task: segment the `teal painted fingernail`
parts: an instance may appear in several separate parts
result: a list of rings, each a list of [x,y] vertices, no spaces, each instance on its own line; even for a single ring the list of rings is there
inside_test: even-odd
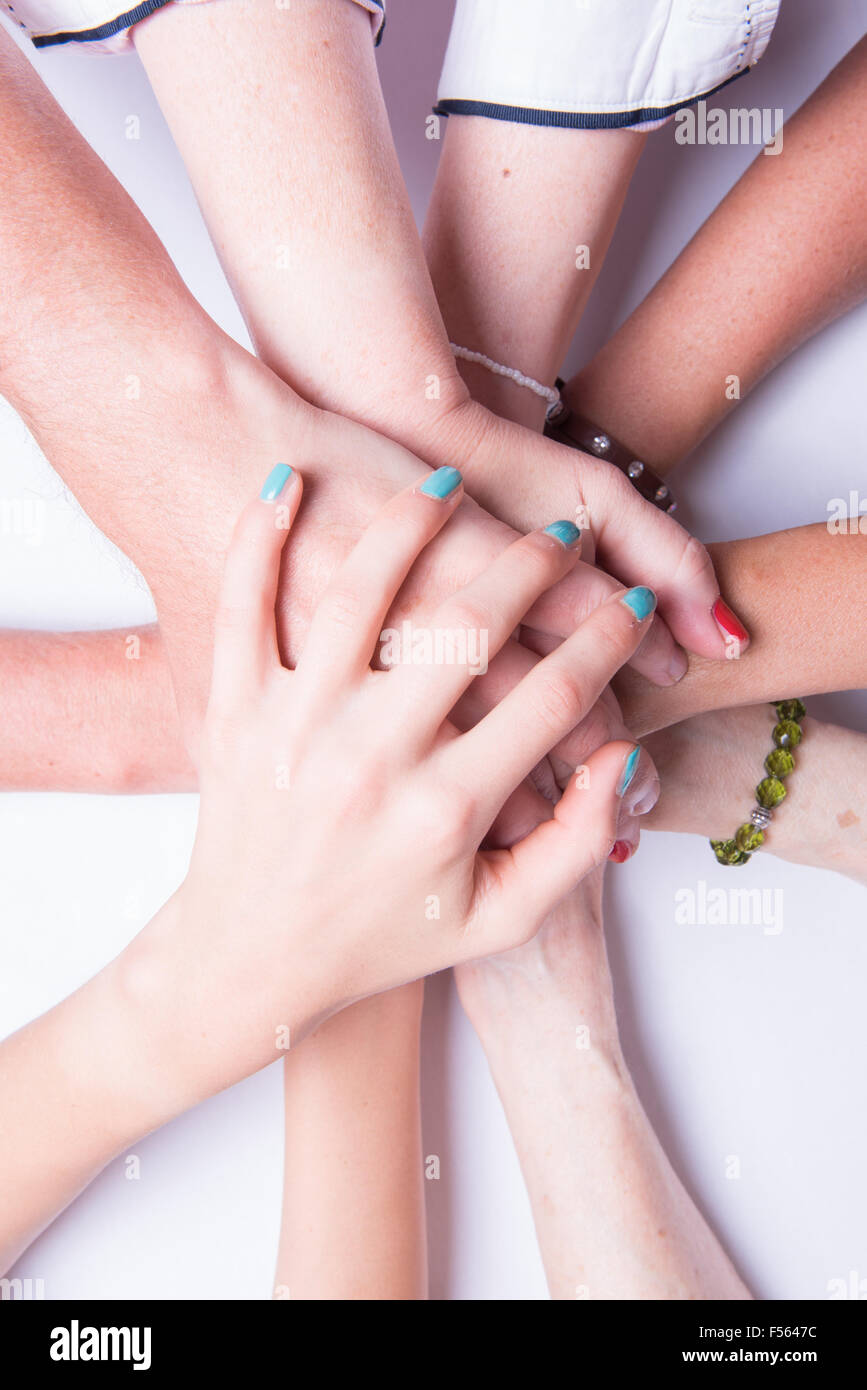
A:
[[[636,772],[640,756],[641,750],[640,746],[636,745],[629,754],[626,759],[619,783],[617,789],[618,796],[623,796],[633,780]]]
[[[444,500],[451,496],[460,485],[462,481],[462,475],[459,470],[449,466],[439,468],[428,477],[418,490],[425,495],[440,500]]]
[[[568,520],[558,520],[544,528],[544,533],[552,536],[567,548],[574,548],[580,539],[581,532],[579,528]]]
[[[260,499],[266,501],[274,501],[279,497],[293,472],[292,468],[288,465],[280,463],[275,466],[267,477],[260,493]]]
[[[631,610],[638,621],[642,621],[654,611],[657,602],[655,593],[649,588],[640,585],[629,590],[621,598],[621,602]]]

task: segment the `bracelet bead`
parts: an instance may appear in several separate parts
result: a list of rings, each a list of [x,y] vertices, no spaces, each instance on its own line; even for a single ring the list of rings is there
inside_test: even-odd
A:
[[[734,839],[719,841],[709,841],[719,863],[728,866],[736,866],[746,863],[750,856],[739,849]]]
[[[772,776],[783,780],[794,769],[794,759],[788,749],[777,747],[766,757],[764,765],[767,772]]]
[[[783,783],[776,777],[771,776],[764,779],[757,785],[756,790],[757,800],[761,806],[772,808],[778,806],[786,796],[786,789]]]
[[[719,863],[725,866],[737,866],[746,863],[752,854],[764,843],[765,833],[772,819],[774,808],[778,807],[787,795],[784,779],[794,770],[795,761],[790,749],[797,747],[803,736],[803,731],[798,721],[806,714],[806,707],[799,698],[771,702],[776,711],[777,720],[772,733],[774,747],[765,758],[764,767],[768,775],[759,782],[756,788],[757,805],[752,809],[748,821],[740,825],[731,839],[709,841]]]
[[[782,719],[775,725],[772,736],[777,748],[786,749],[796,747],[801,740],[802,732],[798,723],[790,719]]]
[[[779,720],[789,720],[800,721],[806,713],[806,708],[804,704],[801,700],[796,698],[778,702],[775,705]]]
[[[741,825],[736,832],[735,841],[739,850],[747,853],[751,853],[760,847],[764,840],[764,831],[748,822]]]

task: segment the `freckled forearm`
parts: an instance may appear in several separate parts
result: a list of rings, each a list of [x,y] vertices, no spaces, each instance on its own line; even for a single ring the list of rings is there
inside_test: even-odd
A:
[[[4,714],[0,755],[0,782],[3,790],[142,793],[195,790],[197,778],[183,743],[170,674],[157,627],[69,633],[0,630],[0,669],[2,673]]]
[[[551,1294],[554,1299],[608,1299],[744,1298],[750,1295],[680,1182],[650,1127],[597,999],[582,998],[582,986],[563,989],[559,981],[546,991],[522,984],[509,990],[508,1018],[475,1020],[505,1109],[527,1185]]]
[[[862,300],[867,292],[867,158],[867,143],[863,115],[867,84],[867,42],[865,38],[848,54],[798,112],[785,122],[781,153],[759,155],[639,307],[591,361],[569,383],[565,398],[663,474],[688,454],[772,368],[812,334]]]
[[[450,339],[552,385],[600,270],[633,172],[647,137],[632,131],[577,131],[528,126],[478,117],[455,116],[445,123],[443,148],[424,233],[424,245],[436,293]],[[461,363],[461,371],[474,397],[498,414],[538,429],[543,424],[545,403],[525,389],[476,365]]]
[[[167,6],[135,27],[136,46],[174,134],[260,357],[309,401],[377,427],[423,455],[437,416],[465,398],[447,343],[395,151],[377,75],[368,14],[356,5],[317,0],[287,10],[243,0],[230,6]],[[435,376],[437,395],[428,389]]]

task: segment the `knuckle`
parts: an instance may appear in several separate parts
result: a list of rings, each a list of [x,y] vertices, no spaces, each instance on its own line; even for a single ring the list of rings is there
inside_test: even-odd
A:
[[[713,566],[709,553],[704,545],[694,536],[688,536],[675,572],[674,579],[677,583],[694,583],[709,578],[713,576]]]
[[[626,507],[633,509],[637,505],[643,505],[645,501],[620,470],[609,463],[594,459],[592,469],[586,468],[586,480],[592,483],[596,499],[609,511],[615,508]]]
[[[588,859],[588,872],[606,864],[608,856],[615,842],[616,832],[616,824],[613,814],[597,816],[587,830],[584,843]]]
[[[597,748],[619,735],[620,718],[600,700],[592,708],[566,738],[558,751],[567,763],[573,767],[581,765],[586,757]]]
[[[594,634],[594,654],[599,658],[599,667],[613,673],[622,665],[635,646],[636,628],[631,622],[608,623],[602,621]],[[621,614],[625,617],[625,611],[621,605]]]
[[[574,725],[578,720],[585,704],[585,692],[583,679],[561,668],[547,672],[540,677],[535,703],[537,717],[553,732],[559,733],[566,726]]]
[[[323,601],[324,613],[330,623],[339,628],[353,633],[357,631],[363,618],[366,605],[365,600],[356,590],[344,584],[334,584]]]
[[[466,599],[459,599],[445,609],[443,615],[446,628],[469,634],[483,631],[489,626],[489,615],[483,611],[481,605]]]
[[[454,783],[439,782],[427,788],[417,800],[412,811],[412,822],[417,835],[443,859],[454,859],[466,852],[471,841],[476,817],[475,799],[466,789]]]

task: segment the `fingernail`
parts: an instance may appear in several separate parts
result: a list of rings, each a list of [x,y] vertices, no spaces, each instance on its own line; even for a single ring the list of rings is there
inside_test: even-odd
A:
[[[568,520],[558,520],[544,528],[544,533],[553,537],[565,547],[570,549],[575,547],[579,541],[581,533],[579,528]]]
[[[621,863],[625,862],[630,858],[633,851],[632,845],[627,841],[617,840],[614,845],[608,856],[609,860],[616,863]]]
[[[656,606],[656,595],[651,589],[644,586],[639,586],[631,589],[622,596],[620,601],[632,611],[638,621],[643,621],[653,612]]]
[[[267,477],[260,493],[260,499],[266,501],[274,501],[279,497],[294,470],[288,465],[281,463],[275,466]]]
[[[672,684],[679,682],[686,673],[689,664],[687,654],[680,646],[676,647],[669,664],[667,668],[667,673],[671,680]]]
[[[658,778],[654,778],[651,784],[640,798],[629,808],[629,812],[633,817],[638,817],[651,811],[657,803],[660,793],[660,782]]]
[[[625,793],[632,781],[635,775],[641,751],[640,745],[636,745],[630,752],[626,758],[617,789],[618,796],[622,797]]]
[[[439,468],[428,477],[418,490],[425,495],[440,500],[444,500],[451,496],[460,485],[462,481],[461,471],[449,466]]]
[[[711,611],[713,616],[724,636],[734,638],[741,643],[749,642],[749,634],[743,625],[723,599],[719,597],[715,602]]]

